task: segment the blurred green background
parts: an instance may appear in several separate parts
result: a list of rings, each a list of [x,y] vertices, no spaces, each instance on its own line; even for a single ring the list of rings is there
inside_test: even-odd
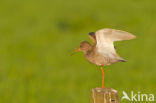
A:
[[[88,33],[103,28],[112,28],[124,30],[132,33],[137,36],[137,39],[129,41],[116,42],[115,45],[120,56],[128,60],[128,62],[114,64],[105,68],[105,86],[113,88],[117,90],[122,98],[122,91],[126,91],[129,95],[132,90],[136,93],[139,91],[142,93],[151,93],[156,94],[156,78],[155,80],[156,70],[155,66],[156,52],[156,0],[85,0],[87,1],[81,0],[1,0],[0,3],[0,103],[89,103],[91,88],[100,87],[101,85],[102,74],[100,68],[91,64],[84,58],[83,53],[78,53],[71,57],[72,50],[78,46],[80,42],[84,40],[91,41],[88,37]],[[121,103],[128,103],[128,101],[121,101]]]

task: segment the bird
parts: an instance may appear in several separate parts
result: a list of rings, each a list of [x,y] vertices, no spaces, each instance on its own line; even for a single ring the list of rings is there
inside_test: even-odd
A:
[[[128,40],[135,39],[136,37],[136,36],[128,32],[120,30],[108,28],[104,28],[102,29],[95,31],[97,32],[92,32],[88,33],[89,38],[92,40],[93,44],[91,44],[87,41],[82,41],[78,47],[77,46],[76,50],[72,55],[80,51],[82,51],[83,52],[85,57],[89,62],[98,66],[101,67],[102,75],[102,88],[104,88],[104,83],[105,73],[103,67],[106,66],[119,62],[124,62],[128,61],[124,59],[117,54],[119,53],[117,53],[113,43],[116,41]]]

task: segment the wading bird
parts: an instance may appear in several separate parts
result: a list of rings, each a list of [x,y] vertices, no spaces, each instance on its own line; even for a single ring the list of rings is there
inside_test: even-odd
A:
[[[113,44],[114,41],[128,40],[136,38],[136,36],[131,34],[131,33],[126,32],[121,30],[112,29],[108,28],[103,28],[105,29],[101,29],[95,32],[91,32],[88,34],[93,43],[93,45],[86,41],[81,42],[79,46],[75,52],[73,54],[79,51],[82,51],[84,54],[86,59],[91,63],[97,65],[101,67],[102,75],[103,73],[102,84],[102,88],[104,88],[104,73],[103,66],[106,66],[114,63],[121,62],[125,62],[126,60],[120,57],[116,52],[115,48]]]

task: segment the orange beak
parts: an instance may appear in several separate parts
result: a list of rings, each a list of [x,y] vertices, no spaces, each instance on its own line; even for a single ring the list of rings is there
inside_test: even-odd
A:
[[[77,50],[70,55],[73,55],[78,52],[81,51],[81,48],[79,47],[75,49]]]

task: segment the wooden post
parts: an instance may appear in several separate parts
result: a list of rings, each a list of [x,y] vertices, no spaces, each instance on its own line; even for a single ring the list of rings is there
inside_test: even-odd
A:
[[[90,100],[90,103],[119,103],[119,99],[117,91],[111,88],[94,88],[93,87],[92,92]]]

